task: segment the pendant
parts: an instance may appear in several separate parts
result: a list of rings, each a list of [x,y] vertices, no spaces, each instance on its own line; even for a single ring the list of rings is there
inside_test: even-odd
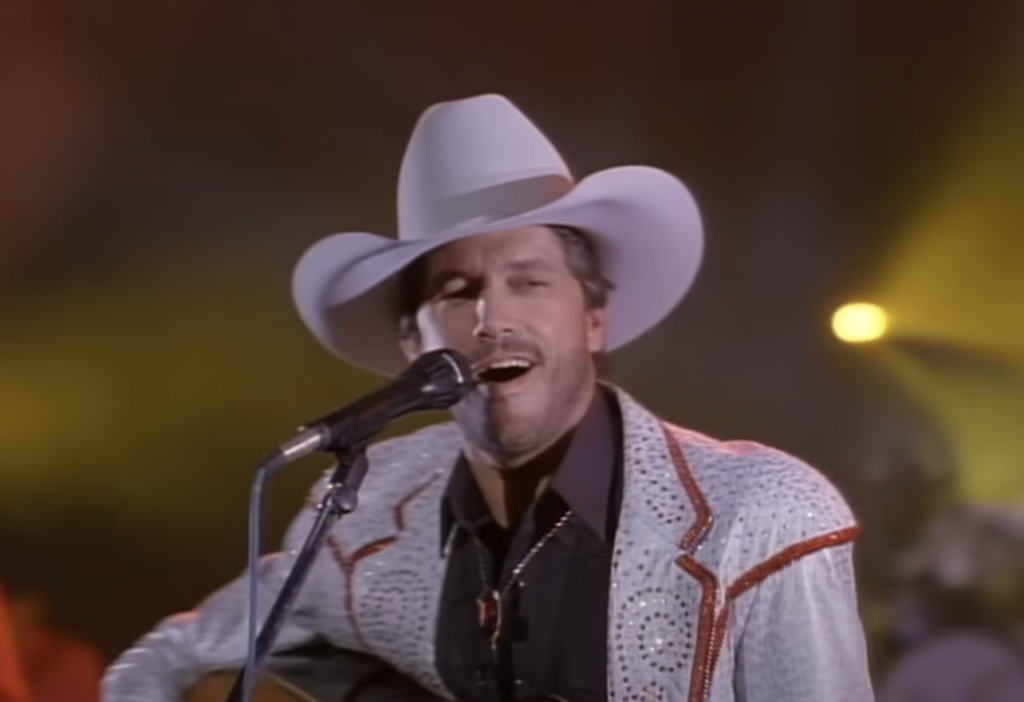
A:
[[[490,638],[495,639],[500,631],[502,615],[501,596],[497,590],[492,590],[477,599],[478,613],[478,619],[481,630]]]

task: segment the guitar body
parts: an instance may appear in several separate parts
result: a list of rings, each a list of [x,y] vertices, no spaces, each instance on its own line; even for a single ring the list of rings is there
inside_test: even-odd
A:
[[[440,702],[440,698],[424,690],[382,662],[365,654],[319,645],[273,655],[268,660],[255,684],[251,702]],[[226,702],[239,674],[238,670],[216,671],[205,677],[185,695],[183,702]]]
[[[256,683],[252,696],[252,702],[329,702],[326,700],[318,700],[296,686],[273,675],[263,675]],[[184,702],[226,702],[237,678],[237,671],[211,674],[199,682],[185,697]]]

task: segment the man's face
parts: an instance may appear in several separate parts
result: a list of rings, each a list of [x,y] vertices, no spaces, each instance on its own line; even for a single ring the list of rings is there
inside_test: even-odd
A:
[[[465,354],[478,374],[479,384],[452,412],[469,442],[503,464],[515,467],[547,448],[579,420],[589,404],[596,377],[593,355],[605,347],[605,310],[587,309],[582,287],[568,266],[563,246],[551,231],[542,227],[532,227],[464,239],[432,252],[426,262],[424,300],[417,314],[418,338],[403,345],[409,358],[440,348],[450,348]]]

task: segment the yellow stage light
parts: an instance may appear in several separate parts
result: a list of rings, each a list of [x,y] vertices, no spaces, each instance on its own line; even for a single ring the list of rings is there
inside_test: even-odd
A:
[[[841,340],[847,343],[864,343],[878,340],[884,336],[888,328],[888,316],[880,306],[868,303],[852,303],[840,307],[832,317],[832,328],[836,336]]]

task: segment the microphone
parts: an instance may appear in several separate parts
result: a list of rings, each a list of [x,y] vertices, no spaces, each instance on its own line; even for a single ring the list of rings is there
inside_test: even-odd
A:
[[[336,410],[301,428],[296,436],[277,448],[285,464],[319,451],[332,451],[338,448],[357,446],[366,443],[393,421],[405,415],[420,411],[447,409],[462,399],[474,385],[472,370],[467,359],[453,350],[443,349],[422,354],[403,373],[386,386],[351,404]]]

